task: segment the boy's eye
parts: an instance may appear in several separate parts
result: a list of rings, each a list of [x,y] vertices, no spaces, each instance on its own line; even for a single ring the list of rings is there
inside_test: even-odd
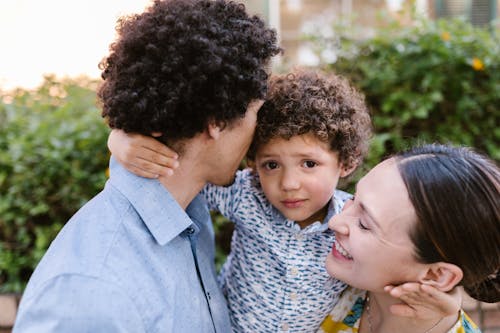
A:
[[[269,162],[264,163],[264,167],[267,169],[272,170],[278,168],[278,163],[273,161],[269,161]]]
[[[303,164],[304,167],[308,168],[312,168],[318,165],[317,164],[315,161],[307,160],[309,161],[305,161]]]

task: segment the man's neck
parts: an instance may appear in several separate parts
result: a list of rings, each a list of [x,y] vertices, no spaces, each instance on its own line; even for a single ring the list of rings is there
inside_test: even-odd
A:
[[[179,167],[175,169],[173,175],[159,178],[160,183],[166,188],[184,210],[201,190],[207,182],[204,176],[204,164],[199,160],[201,155],[197,150],[197,146],[195,144],[193,148],[187,148],[185,153],[180,156],[179,161]]]

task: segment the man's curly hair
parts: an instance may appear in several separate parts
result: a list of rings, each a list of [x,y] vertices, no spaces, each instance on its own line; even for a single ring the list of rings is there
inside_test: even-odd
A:
[[[253,141],[247,156],[251,160],[255,160],[255,156],[259,148],[274,138],[290,139],[291,137],[306,134],[312,134],[323,142],[328,143],[332,151],[338,152],[340,161],[345,168],[355,167],[359,165],[367,151],[372,131],[370,115],[363,96],[343,78],[337,75],[323,73],[316,71],[299,69],[291,73],[272,77],[267,99],[258,113],[257,125]]]
[[[264,98],[267,91],[267,76],[265,68],[271,57],[279,52],[275,31],[265,27],[264,22],[256,16],[249,17],[243,4],[219,0],[157,0],[142,13],[122,18],[117,25],[118,38],[110,47],[110,54],[100,64],[104,81],[98,92],[103,109],[102,114],[107,120],[110,127],[148,135],[155,131],[164,133],[162,141],[190,138],[203,131],[210,121],[224,125],[244,116],[249,102],[254,99]]]

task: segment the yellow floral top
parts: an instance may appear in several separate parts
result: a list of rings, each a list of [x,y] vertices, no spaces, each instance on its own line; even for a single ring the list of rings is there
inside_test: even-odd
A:
[[[338,302],[328,316],[323,321],[317,333],[358,333],[361,316],[363,312],[366,294],[366,291],[353,288],[348,288],[343,293]],[[456,323],[447,333],[480,333],[481,331],[477,326],[467,315],[464,311],[461,311],[459,320]]]

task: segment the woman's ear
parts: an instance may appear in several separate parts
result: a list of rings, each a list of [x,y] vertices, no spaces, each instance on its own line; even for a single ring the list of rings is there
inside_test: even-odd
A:
[[[441,262],[428,265],[426,269],[422,274],[419,280],[420,283],[430,285],[441,291],[446,292],[451,290],[461,281],[463,277],[463,273],[461,269],[457,266],[453,264]]]

